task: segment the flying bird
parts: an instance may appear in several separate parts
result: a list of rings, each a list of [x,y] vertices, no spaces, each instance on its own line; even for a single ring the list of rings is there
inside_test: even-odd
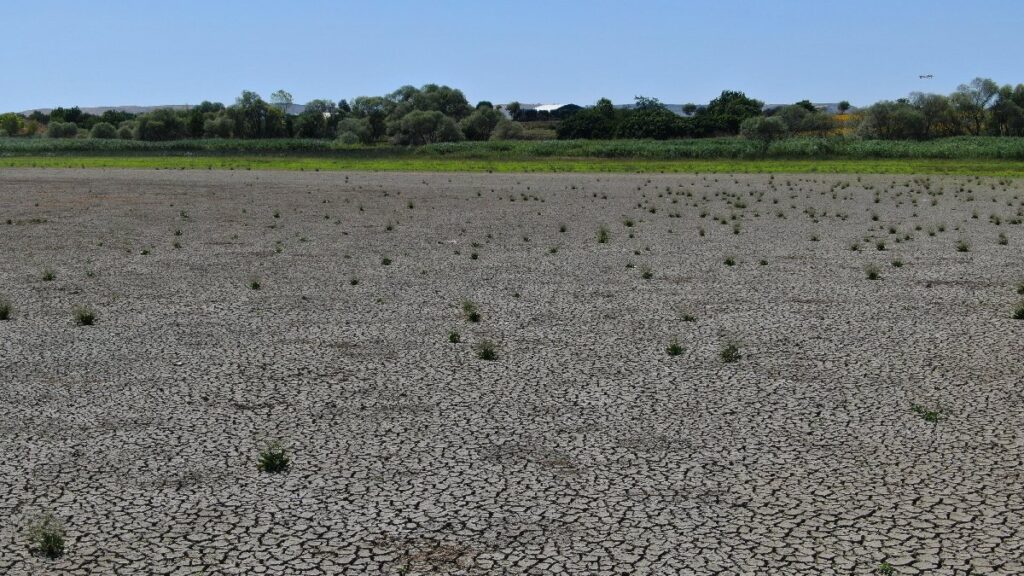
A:
[[[930,74],[925,74],[927,75],[919,75],[919,79],[932,79],[934,75]]]

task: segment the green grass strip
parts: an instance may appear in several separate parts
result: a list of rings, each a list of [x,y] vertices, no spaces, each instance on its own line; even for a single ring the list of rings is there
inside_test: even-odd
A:
[[[1024,162],[1008,160],[964,159],[837,159],[807,160],[767,159],[651,160],[584,158],[486,159],[424,158],[404,156],[397,158],[339,158],[287,156],[12,156],[0,158],[0,168],[38,168],[242,170],[341,171],[371,171],[557,173],[592,172],[627,173],[802,173],[885,174],[919,174],[1024,177]]]

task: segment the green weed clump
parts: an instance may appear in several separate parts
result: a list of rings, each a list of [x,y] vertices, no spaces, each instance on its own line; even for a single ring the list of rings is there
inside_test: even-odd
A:
[[[92,326],[95,322],[96,318],[96,314],[94,310],[87,306],[76,306],[73,310],[73,316],[77,325],[82,326]]]
[[[920,405],[914,404],[911,407],[911,411],[918,415],[927,422],[932,423],[938,422],[940,418],[940,414],[938,410],[932,410]]]
[[[497,359],[497,347],[494,342],[485,339],[478,343],[475,347],[477,353],[477,357],[482,360],[493,361]]]
[[[35,518],[30,522],[27,530],[31,552],[51,559],[60,557],[64,554],[65,544],[65,531],[62,523],[50,513],[45,513]]]
[[[12,311],[12,306],[9,300],[5,296],[0,296],[0,321],[10,319]]]
[[[481,315],[476,304],[469,300],[462,301],[462,310],[467,320],[473,323],[479,323],[481,320]]]
[[[270,473],[278,473],[287,471],[290,466],[290,459],[284,447],[280,441],[274,440],[265,444],[259,453],[257,467],[259,471]]]
[[[673,357],[678,356],[683,353],[684,349],[680,344],[677,339],[672,339],[666,348],[666,352],[669,356]]]
[[[739,361],[742,357],[737,343],[732,341],[727,341],[719,351],[719,357],[723,363],[733,363]]]

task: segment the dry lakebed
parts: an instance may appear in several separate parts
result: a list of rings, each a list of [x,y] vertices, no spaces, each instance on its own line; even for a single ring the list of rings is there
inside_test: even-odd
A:
[[[849,574],[1008,575],[1024,571],[1024,317],[1024,181],[995,178],[831,175],[410,173],[7,169],[0,176],[0,363],[0,574],[575,574],[602,575]],[[51,551],[39,538],[42,519],[62,546]]]

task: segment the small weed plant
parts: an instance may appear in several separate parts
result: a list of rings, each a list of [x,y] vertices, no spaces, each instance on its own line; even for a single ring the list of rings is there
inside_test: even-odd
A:
[[[77,325],[82,326],[90,326],[94,325],[96,318],[96,314],[94,310],[87,306],[76,306],[73,310],[73,316]]]
[[[719,353],[719,357],[723,363],[734,363],[739,361],[742,357],[737,343],[733,341],[729,341],[724,344]]]
[[[494,342],[485,339],[478,343],[475,347],[476,352],[479,359],[487,361],[493,361],[497,359],[497,347]]]
[[[265,444],[259,453],[257,466],[259,471],[270,473],[279,473],[287,471],[290,466],[290,459],[285,448],[280,441],[274,440]]]
[[[683,353],[684,349],[680,344],[677,339],[672,339],[669,343],[665,350],[668,355],[672,357],[678,356]]]
[[[50,513],[45,513],[35,518],[28,524],[28,535],[31,552],[51,559],[60,557],[64,554],[65,544],[65,531],[62,523]]]
[[[479,323],[481,320],[481,315],[476,304],[468,299],[462,302],[462,311],[468,321],[475,323]]]

